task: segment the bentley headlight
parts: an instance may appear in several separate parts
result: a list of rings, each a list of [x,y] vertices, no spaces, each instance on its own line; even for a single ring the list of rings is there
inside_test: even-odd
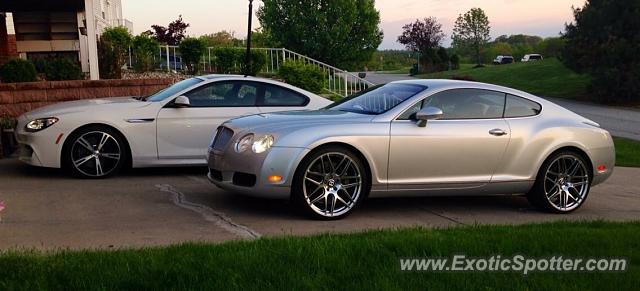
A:
[[[36,119],[30,122],[25,126],[25,130],[28,132],[35,132],[40,131],[47,128],[51,126],[59,121],[59,119],[54,117],[50,117],[48,118],[44,118]]]
[[[244,136],[235,144],[235,152],[240,153],[244,152],[250,148],[251,148],[251,144],[253,143],[254,134],[248,134]]]
[[[274,141],[274,137],[271,135],[266,135],[256,140],[253,144],[252,148],[253,152],[257,153],[261,153],[264,152],[269,149],[273,145]]]

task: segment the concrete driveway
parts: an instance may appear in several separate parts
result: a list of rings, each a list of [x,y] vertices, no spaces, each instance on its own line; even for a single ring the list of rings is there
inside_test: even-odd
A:
[[[372,229],[411,226],[442,227],[480,223],[501,224],[512,224],[558,220],[605,219],[622,221],[640,219],[640,169],[618,168],[608,182],[593,189],[587,203],[579,210],[569,215],[557,215],[542,213],[531,208],[525,198],[516,196],[502,197],[413,198],[373,199],[366,201],[354,214],[343,220],[330,222],[309,220],[294,213],[286,202],[243,197],[217,189],[205,179],[205,168],[188,169],[180,168],[135,170],[121,176],[103,180],[80,180],[68,177],[55,170],[32,168],[12,159],[0,160],[0,199],[7,203],[0,224],[0,249],[21,248],[55,249],[60,248],[115,248],[165,245],[189,241],[215,242],[242,239],[253,239],[263,236],[288,235],[301,235],[326,232],[348,232]]]

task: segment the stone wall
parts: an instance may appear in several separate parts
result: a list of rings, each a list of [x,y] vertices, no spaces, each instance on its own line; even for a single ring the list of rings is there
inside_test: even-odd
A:
[[[53,81],[18,83],[0,83],[0,117],[5,116],[16,117],[21,114],[40,107],[59,102],[86,99],[113,97],[144,96],[155,93],[163,89],[172,84],[172,79],[134,79],[132,80],[100,80],[94,81],[86,80],[64,81]]]

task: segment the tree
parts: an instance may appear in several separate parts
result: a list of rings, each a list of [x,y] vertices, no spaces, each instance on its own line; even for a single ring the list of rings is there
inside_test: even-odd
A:
[[[360,68],[369,60],[381,42],[383,35],[378,26],[380,22],[379,12],[374,8],[374,0],[263,0],[263,4],[256,13],[263,29],[273,41],[284,47],[338,67],[349,69]]]
[[[433,16],[425,19],[423,21],[417,20],[414,22],[403,26],[403,33],[398,38],[398,42],[404,45],[409,50],[421,53],[420,64],[425,72],[430,71],[429,66],[435,62],[432,51],[440,46],[440,44],[445,35],[442,31],[442,27]]]
[[[574,22],[567,25],[565,34],[563,36],[566,42],[562,55],[563,62],[569,67],[579,72],[589,73],[592,77],[590,89],[597,101],[612,103],[640,103],[640,46],[637,42],[640,38],[640,23],[638,15],[640,8],[640,1],[634,0],[588,0],[583,8],[574,8]]]
[[[224,30],[222,31],[211,34],[204,35],[200,37],[200,40],[204,42],[207,47],[229,47],[233,46],[236,39],[233,32],[229,32]]]
[[[152,25],[152,30],[145,32],[149,34],[156,40],[161,43],[168,45],[177,45],[181,40],[185,38],[186,30],[190,25],[190,24],[184,22],[180,14],[178,19],[172,22],[166,27],[159,25]]]
[[[565,40],[560,37],[549,37],[540,42],[536,47],[537,52],[541,53],[545,57],[560,57],[560,56],[565,44]]]
[[[527,35],[522,34],[518,34],[516,35],[502,35],[496,38],[494,42],[502,42],[507,43],[512,46],[520,45],[524,45],[535,46],[543,40],[541,37],[537,36]]]
[[[187,37],[182,40],[179,45],[179,49],[182,57],[183,62],[186,66],[189,74],[194,75],[198,73],[198,66],[206,50],[206,46],[200,39],[196,38]]]
[[[132,40],[131,35],[127,29],[123,27],[111,27],[104,30],[100,38],[98,45],[100,74],[102,78],[112,79],[118,79],[122,78],[122,68],[125,63],[125,59],[128,54],[129,49]]]
[[[133,54],[135,61],[134,67],[136,71],[141,72],[145,72],[153,70],[154,66],[154,56],[159,50],[159,43],[148,34],[146,33],[142,33],[139,35],[134,37],[132,41],[132,48]]]
[[[257,28],[252,34],[252,47],[265,48],[272,47],[270,48],[277,47],[282,47],[276,42],[275,42],[271,36],[261,28]]]
[[[463,15],[459,15],[455,23],[452,37],[453,45],[456,50],[469,50],[474,55],[478,65],[482,65],[482,50],[490,39],[490,29],[488,17],[481,8],[473,8]]]

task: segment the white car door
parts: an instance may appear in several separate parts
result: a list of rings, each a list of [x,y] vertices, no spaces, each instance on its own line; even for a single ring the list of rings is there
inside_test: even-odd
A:
[[[264,84],[264,94],[261,94],[258,99],[258,105],[261,112],[265,113],[292,110],[302,110],[306,109],[306,105],[310,102],[310,98],[302,94],[286,88],[270,84]]]
[[[242,116],[260,113],[256,103],[262,89],[259,83],[244,81],[220,81],[204,85],[183,95],[189,99],[190,107],[177,107],[173,101],[160,110],[157,120],[157,142],[159,159],[200,159],[204,160],[208,146],[211,141],[214,130],[226,120]]]

